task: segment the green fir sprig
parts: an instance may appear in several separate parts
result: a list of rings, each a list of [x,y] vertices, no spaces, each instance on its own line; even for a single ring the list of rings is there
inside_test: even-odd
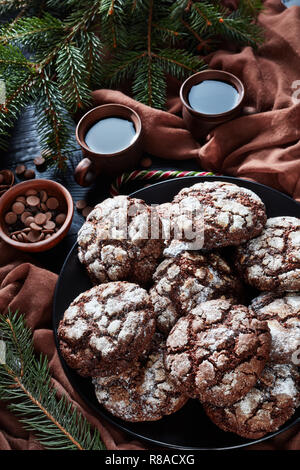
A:
[[[60,399],[51,383],[51,376],[49,370],[47,358],[41,355],[37,358],[34,351],[31,330],[26,326],[24,317],[17,313],[10,313],[6,316],[0,316],[0,339],[5,343],[5,357],[0,364],[0,400],[7,402],[8,409],[17,415],[24,428],[33,432],[37,440],[42,444],[45,449],[66,450],[104,450],[105,448],[97,429],[92,430],[89,422],[64,395]]]
[[[131,85],[134,98],[150,106],[163,109],[166,102],[166,78],[168,74],[181,80],[205,67],[203,56],[223,46],[224,40],[236,44],[237,48],[246,45],[254,47],[262,41],[262,33],[255,20],[263,4],[262,0],[240,0],[237,10],[231,11],[223,6],[221,1],[167,0],[63,0],[0,0],[0,14],[12,15],[12,19],[0,26],[0,79],[5,81],[7,92],[6,102],[0,105],[0,148],[3,148],[13,125],[24,107],[30,103],[37,106],[38,131],[43,152],[49,163],[63,168],[73,149],[71,127],[75,114],[88,108],[91,103],[91,91],[97,88],[110,87],[119,88],[125,80]]]

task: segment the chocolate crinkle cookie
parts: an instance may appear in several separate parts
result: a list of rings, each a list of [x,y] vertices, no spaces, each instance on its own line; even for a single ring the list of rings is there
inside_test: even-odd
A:
[[[254,386],[268,359],[270,350],[271,338],[266,322],[257,320],[249,309],[242,305],[233,305],[229,300],[211,300],[201,304],[185,317],[181,317],[171,331],[167,339],[167,349],[165,359],[165,365],[172,378],[179,388],[193,398],[199,398],[201,402],[205,402],[219,406],[226,406],[235,402],[243,396]]]
[[[188,398],[178,390],[168,376],[163,363],[163,355],[165,347],[165,342],[162,336],[156,333],[152,341],[149,353],[133,363],[131,367],[122,373],[106,377],[97,377],[93,379],[97,399],[110,413],[124,420],[133,422],[144,421],[153,421],[161,419],[163,416],[172,414],[178,410],[187,402]]]
[[[149,282],[162,254],[163,244],[159,219],[155,210],[149,207],[144,201],[126,196],[118,196],[113,198],[109,198],[98,204],[90,214],[78,233],[78,256],[81,263],[85,266],[90,277],[94,284],[111,281],[126,280],[145,285]]]
[[[264,293],[252,300],[251,307],[254,311],[258,319],[267,321],[270,330],[272,341],[271,347],[270,360],[277,363],[286,363],[295,364],[299,361],[300,351],[300,293],[289,293],[283,294],[271,292],[269,293]]]
[[[268,364],[265,368],[262,375],[255,386],[240,400],[230,406],[223,408],[205,404],[204,408],[209,418],[219,427],[223,430],[229,432],[233,432],[243,437],[251,439],[258,439],[271,432],[275,431],[289,419],[293,416],[297,407],[300,405],[299,382],[299,373],[296,367],[288,364]]]
[[[99,285],[81,294],[71,303],[59,325],[58,332],[61,354],[69,366],[77,370],[80,375],[87,376],[109,375],[113,369],[117,373],[126,369],[148,348],[155,330],[155,321],[153,309],[148,293],[144,289],[133,283],[119,281]]]
[[[233,274],[231,269],[227,262],[223,260],[219,254],[215,253],[200,254],[195,252],[184,252],[174,258],[165,259],[157,268],[153,276],[154,284],[150,291],[150,295],[154,308],[157,320],[157,328],[167,335],[178,319],[180,317],[188,313],[199,304],[208,300],[219,298],[228,298],[242,301],[243,295],[243,287],[237,277]]]
[[[203,247],[198,247],[208,250],[228,246],[241,244],[260,234],[266,222],[266,215],[265,206],[261,199],[251,190],[236,185],[231,183],[216,181],[200,183],[183,189],[173,198],[172,205],[164,205],[158,209],[164,227],[168,225],[168,218],[171,222],[170,237],[171,243],[175,233],[180,233],[180,228],[188,228],[188,230],[182,230],[181,240],[186,241],[190,241],[183,236],[186,233],[190,234],[193,227],[202,227],[204,231]],[[188,221],[184,214],[191,205],[193,206],[192,223]],[[197,228],[196,232],[200,232]]]
[[[284,216],[279,217],[269,218],[263,231],[258,237],[236,248],[236,259],[235,263],[238,270],[248,284],[262,291],[300,291],[300,219],[294,217]]]

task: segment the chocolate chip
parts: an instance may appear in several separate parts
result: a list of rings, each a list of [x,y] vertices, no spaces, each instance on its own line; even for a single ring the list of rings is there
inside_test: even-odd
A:
[[[24,178],[27,180],[34,179],[35,177],[35,171],[30,169],[29,169],[25,171],[24,174]]]
[[[28,228],[32,222],[33,224],[34,222],[34,217],[30,216],[27,218],[26,217],[25,224]]]
[[[38,225],[34,222],[33,221],[30,225],[30,227],[32,230],[40,232],[42,229],[42,227]]]
[[[51,210],[56,210],[59,205],[59,203],[57,199],[53,197],[50,197],[47,201],[46,203],[47,207]]]
[[[16,166],[15,171],[15,172],[17,176],[21,176],[24,175],[24,174],[26,170],[26,166],[24,164],[20,164]]]
[[[15,202],[12,206],[12,210],[15,214],[19,215],[23,213],[25,209],[25,205],[21,202]]]
[[[86,218],[90,213],[93,209],[93,207],[88,206],[84,208],[82,212],[83,217],[85,217]]]
[[[0,185],[3,183],[5,179],[3,175],[1,173],[0,175]]]
[[[29,241],[29,242],[34,243],[38,241],[39,241],[40,237],[40,232],[32,230],[28,233],[27,237]]]
[[[5,219],[6,224],[11,225],[15,224],[17,220],[17,216],[16,213],[12,212],[8,212],[5,216],[4,221]]]
[[[45,224],[47,220],[47,218],[46,214],[40,213],[38,213],[34,218],[34,220],[36,224],[41,226]]]
[[[66,218],[66,214],[62,213],[61,213],[57,215],[55,219],[55,221],[58,225],[62,225],[65,222]]]
[[[54,222],[49,220],[44,225],[44,227],[43,225],[44,229],[48,230],[52,230],[55,229],[55,225],[56,226]]]
[[[26,219],[31,216],[32,216],[31,212],[26,211],[22,213],[21,216],[21,220],[24,225],[26,220]]]
[[[18,241],[23,242],[24,241],[24,237],[22,233],[18,233],[20,234],[17,234],[17,239]]]
[[[40,192],[40,198],[42,203],[45,203],[47,201],[48,197],[48,195],[46,191],[42,190]]]
[[[34,207],[38,206],[40,204],[40,200],[37,196],[33,195],[32,196],[28,196],[26,200],[26,202],[29,206]]]
[[[34,159],[34,163],[38,171],[42,172],[43,170],[44,172],[47,166],[45,158],[41,157],[43,156],[39,156]]]
[[[37,195],[38,193],[38,191],[32,188],[33,189],[28,189],[25,193],[26,198],[28,196]]]
[[[78,200],[76,203],[76,208],[79,210],[83,210],[86,206],[87,208],[87,202],[84,200]]]

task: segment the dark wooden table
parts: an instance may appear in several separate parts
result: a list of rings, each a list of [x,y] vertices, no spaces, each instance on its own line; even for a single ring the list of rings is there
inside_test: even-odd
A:
[[[39,142],[35,126],[35,112],[34,107],[29,106],[22,114],[15,126],[9,144],[9,152],[1,152],[0,169],[9,169],[14,170],[18,163],[25,163],[27,167],[36,170],[36,178],[45,178],[54,180],[64,185],[70,192],[75,202],[80,199],[85,199],[92,206],[110,196],[109,189],[112,181],[107,178],[100,178],[89,188],[83,188],[76,183],[73,176],[74,169],[82,157],[81,150],[77,148],[68,162],[66,172],[61,172],[54,168],[50,168],[41,173],[37,171],[33,162],[34,158],[40,154]],[[74,216],[71,228],[65,239],[58,245],[54,248],[46,252],[34,255],[34,258],[46,268],[58,274],[68,253],[75,242],[78,231],[84,221],[82,215],[75,209]],[[153,163],[150,169],[200,170],[195,161],[187,161],[181,162],[169,160],[167,161],[152,157]],[[123,193],[127,194],[141,187],[141,183],[134,183],[124,187]],[[73,137],[75,142],[75,122]],[[22,181],[16,178],[16,182]]]

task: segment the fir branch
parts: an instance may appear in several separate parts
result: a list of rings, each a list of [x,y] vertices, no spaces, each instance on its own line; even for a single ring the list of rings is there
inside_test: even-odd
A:
[[[90,103],[90,91],[87,85],[87,72],[85,67],[85,63],[82,59],[80,49],[71,43],[64,43],[57,54],[56,67],[57,76],[63,99],[68,110],[73,113],[77,111],[78,109],[87,107]]]
[[[40,145],[48,163],[57,165],[60,169],[64,168],[67,160],[75,149],[75,145],[70,140],[71,129],[73,124],[65,108],[61,93],[56,82],[53,82],[45,73],[41,73],[36,84],[35,95],[35,105],[37,109],[37,126],[40,138]]]
[[[140,61],[134,77],[132,89],[135,97],[137,100],[149,106],[153,106],[153,102],[157,108],[163,109],[166,98],[166,82],[164,72],[162,68],[159,64],[152,60],[152,57],[144,56],[144,58]]]
[[[5,342],[6,350],[5,364],[0,364],[0,399],[8,402],[8,408],[18,416],[21,422],[27,430],[33,431],[36,437],[46,449],[67,450],[104,450],[104,446],[97,430],[92,431],[89,423],[67,400],[63,395],[59,400],[52,384],[47,358],[42,356],[36,359],[33,348],[32,335],[22,315],[9,313],[7,317],[0,316],[0,326],[1,338]]]
[[[36,47],[36,43],[37,41],[49,44],[53,37],[54,32],[56,37],[58,32],[62,30],[62,22],[48,13],[45,13],[42,18],[34,17],[29,18],[27,17],[22,17],[10,24],[3,26],[0,30],[0,42],[5,43],[17,44],[21,42],[23,46],[29,49]]]

